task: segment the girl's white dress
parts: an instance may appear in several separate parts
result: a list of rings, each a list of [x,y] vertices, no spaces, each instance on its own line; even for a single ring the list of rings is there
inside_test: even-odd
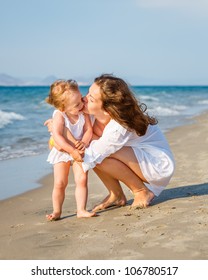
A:
[[[136,133],[127,131],[127,130],[114,120],[111,120],[105,128],[101,137],[97,140],[92,141],[89,147],[85,151],[84,161],[82,165],[84,172],[95,167],[97,164],[101,163],[104,159],[117,151],[124,146],[128,146],[132,148],[134,152],[140,167],[144,176],[149,183],[147,186],[157,197],[159,195],[169,182],[173,174],[175,165],[173,156],[167,141],[160,129],[158,125],[149,125],[144,136],[138,136]]]
[[[69,120],[66,114],[60,111],[59,112],[63,115],[65,123],[65,127],[69,129],[70,133],[71,132],[75,139],[80,140],[82,139],[83,135],[83,128],[85,123],[85,119],[83,114],[81,113],[79,114],[79,118],[75,124],[72,124]],[[73,160],[73,158],[68,153],[59,151],[54,147],[53,147],[48,156],[47,160],[49,163],[54,164],[61,162],[67,162]],[[53,118],[58,111],[59,110],[55,110],[53,113]]]

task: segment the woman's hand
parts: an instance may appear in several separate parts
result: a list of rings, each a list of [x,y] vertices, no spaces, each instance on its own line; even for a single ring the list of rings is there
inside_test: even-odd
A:
[[[49,119],[44,122],[44,126],[47,126],[49,132],[51,133],[52,132],[52,128],[53,120],[51,119]]]

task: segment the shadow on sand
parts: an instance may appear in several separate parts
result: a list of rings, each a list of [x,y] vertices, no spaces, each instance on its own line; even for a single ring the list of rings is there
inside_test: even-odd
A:
[[[159,204],[163,202],[168,201],[174,199],[178,199],[188,197],[199,196],[208,195],[208,183],[203,183],[205,184],[200,184],[187,186],[183,186],[167,189],[164,190],[158,197],[154,198],[153,203],[152,201],[151,206]],[[127,205],[129,205],[129,206],[133,203],[133,199],[131,199],[127,201]]]
[[[183,186],[174,188],[166,189],[161,193],[159,197],[155,198],[152,204],[153,205],[161,203],[168,200],[177,199],[188,197],[199,196],[208,195],[208,183],[203,183],[205,184],[200,184],[187,186]]]
[[[204,195],[208,195],[208,183],[203,183],[205,184],[200,184],[187,186],[175,187],[176,188],[165,189],[160,195],[160,196],[155,198],[151,204],[151,206],[159,204],[163,202],[168,201],[174,199],[178,199],[187,197],[200,196]],[[117,206],[111,206],[106,209],[100,210],[98,212],[98,217],[100,213],[104,212],[118,208]],[[72,214],[61,218],[60,220],[67,219],[65,218],[70,218],[76,216],[76,214]],[[129,206],[133,203],[133,199],[131,199],[127,201],[127,205],[125,206]]]

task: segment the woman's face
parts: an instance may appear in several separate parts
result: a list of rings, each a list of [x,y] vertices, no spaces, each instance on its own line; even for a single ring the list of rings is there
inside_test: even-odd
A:
[[[100,88],[97,84],[93,83],[89,89],[89,90],[88,94],[84,97],[84,110],[82,110],[86,113],[91,114],[96,116],[97,115],[105,113],[102,107],[102,102],[101,97]]]

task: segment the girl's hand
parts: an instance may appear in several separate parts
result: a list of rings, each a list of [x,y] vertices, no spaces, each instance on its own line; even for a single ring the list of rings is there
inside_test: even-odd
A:
[[[82,141],[78,141],[78,139],[75,143],[75,148],[81,151],[84,151],[85,149],[85,145]]]
[[[72,153],[71,154],[71,155],[75,161],[79,162],[83,162],[82,156],[79,151],[80,150],[74,149]]]

